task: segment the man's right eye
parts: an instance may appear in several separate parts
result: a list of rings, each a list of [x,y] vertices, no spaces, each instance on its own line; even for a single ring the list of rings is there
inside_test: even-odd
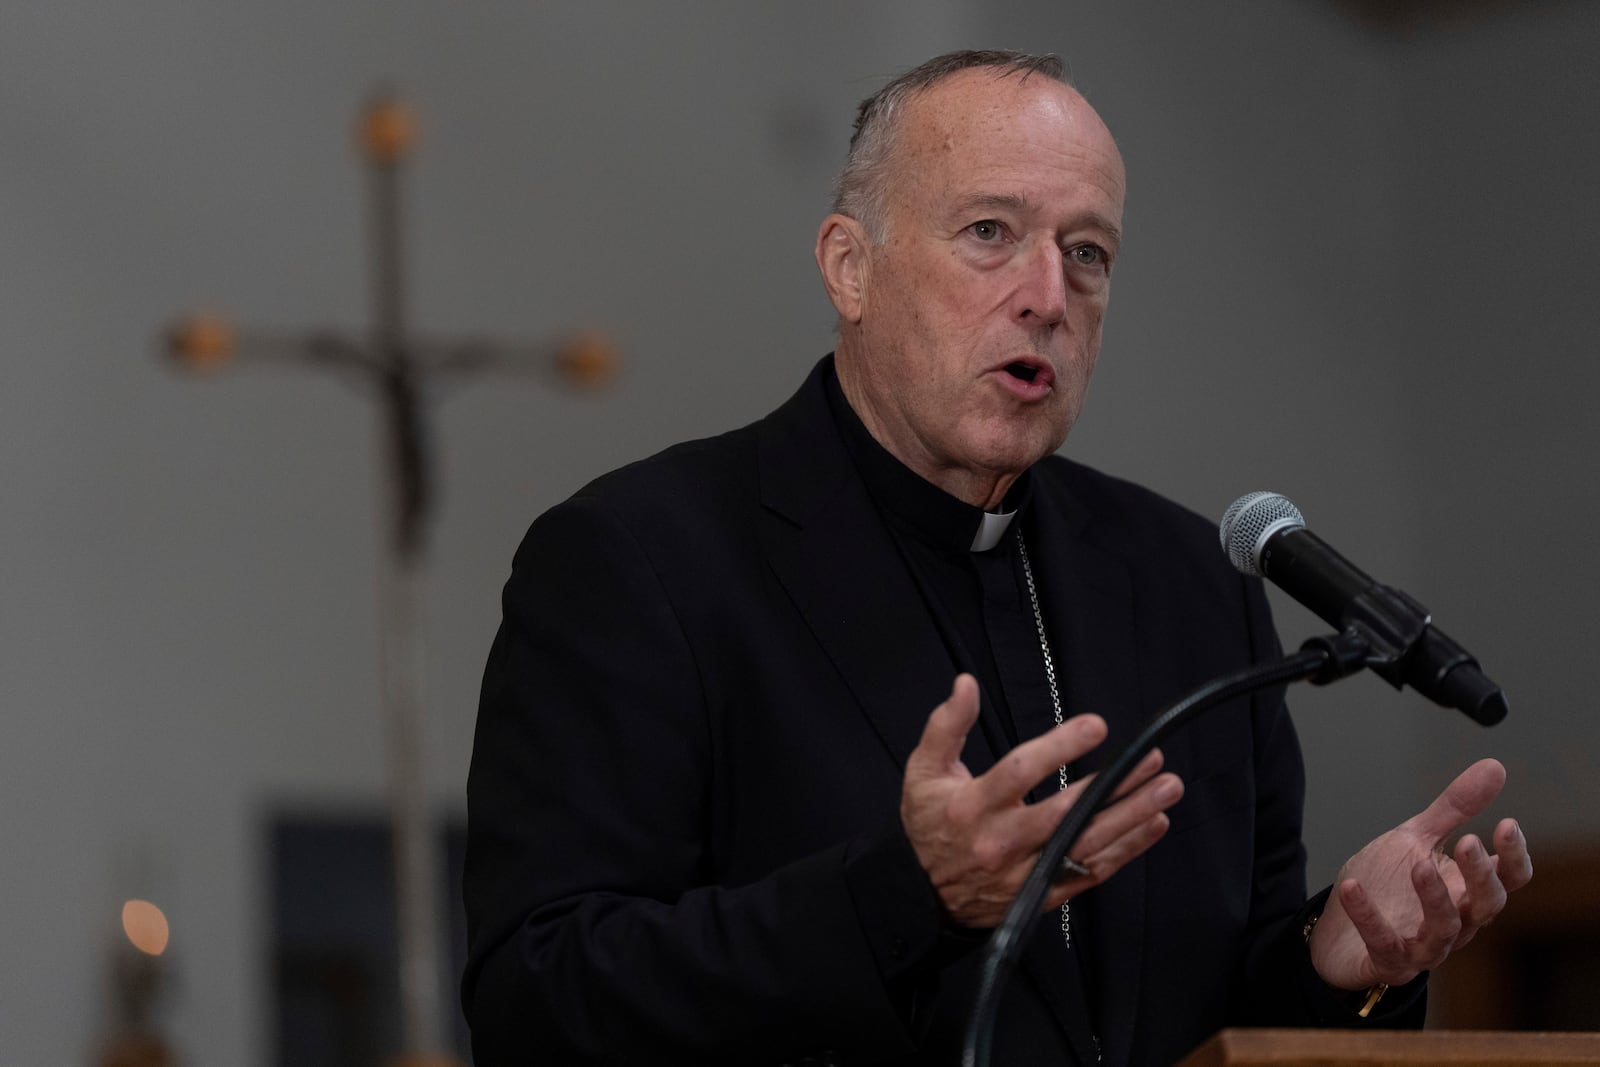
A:
[[[1000,237],[1002,232],[1000,224],[993,220],[982,220],[971,225],[969,229],[979,240],[987,242],[996,240]]]

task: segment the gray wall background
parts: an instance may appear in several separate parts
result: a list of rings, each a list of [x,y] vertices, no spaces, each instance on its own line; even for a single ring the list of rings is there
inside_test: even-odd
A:
[[[531,517],[600,471],[678,440],[748,422],[787,396],[832,336],[809,251],[855,103],[894,71],[952,46],[1007,46],[1059,51],[1120,138],[1130,169],[1128,236],[1094,397],[1066,450],[1215,515],[1240,492],[1269,486],[1295,497],[1319,532],[1372,571],[1420,596],[1510,691],[1514,716],[1492,734],[1366,677],[1295,701],[1310,761],[1312,880],[1324,882],[1347,852],[1422,803],[1471,757],[1499,754],[1513,775],[1504,803],[1543,845],[1597,838],[1589,610],[1600,567],[1592,553],[1596,281],[1600,6],[1575,2],[1512,6],[1396,37],[1372,31],[1323,2],[926,2],[765,4],[323,2],[115,4],[0,4],[0,795],[0,1047],[15,1065],[84,1061],[106,1016],[104,967],[117,905],[130,890],[167,898],[181,980],[170,1029],[195,1062],[259,1065],[268,1057],[263,815],[284,806],[369,810],[382,801],[376,674],[377,428],[365,398],[331,378],[270,367],[183,379],[156,358],[156,332],[172,313],[200,305],[267,327],[361,326],[366,306],[362,182],[351,133],[358,105],[380,81],[396,85],[421,111],[423,137],[408,188],[416,320],[428,329],[547,336],[589,324],[616,334],[628,361],[619,386],[596,399],[561,395],[513,380],[483,380],[451,393],[436,409],[445,500],[435,539],[428,788],[442,806],[460,808],[479,678],[512,548]],[[1319,629],[1301,608],[1279,602],[1286,642]]]

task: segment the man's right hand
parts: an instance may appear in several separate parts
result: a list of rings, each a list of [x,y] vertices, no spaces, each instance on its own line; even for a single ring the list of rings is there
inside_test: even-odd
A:
[[[1059,767],[1081,758],[1104,740],[1108,728],[1099,716],[1080,715],[1008,752],[984,775],[974,778],[959,758],[968,733],[978,718],[978,685],[970,674],[957,676],[949,698],[932,711],[920,741],[907,760],[900,813],[907,836],[951,920],[964,927],[989,929],[1000,922],[1045,843],[1090,779],[1081,779],[1042,803],[1025,804],[1026,793]],[[1091,873],[1055,883],[1043,906],[1047,911],[1106,879],[1161,838],[1169,825],[1165,811],[1182,798],[1183,784],[1174,773],[1159,774],[1163,757],[1158,749],[1149,754],[1117,790],[1114,801],[1094,817],[1069,854]]]

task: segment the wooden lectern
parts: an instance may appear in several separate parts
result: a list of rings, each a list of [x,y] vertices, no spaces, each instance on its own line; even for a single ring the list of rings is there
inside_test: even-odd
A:
[[[1377,1031],[1234,1029],[1220,1032],[1184,1059],[1177,1067],[1492,1067],[1538,1067],[1579,1064],[1600,1065],[1600,1034],[1571,1032],[1463,1031]]]

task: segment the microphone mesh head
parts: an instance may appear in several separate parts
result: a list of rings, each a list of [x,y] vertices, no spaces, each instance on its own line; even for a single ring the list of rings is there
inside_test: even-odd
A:
[[[1221,546],[1234,567],[1247,575],[1262,576],[1260,553],[1267,540],[1274,534],[1286,529],[1303,529],[1305,525],[1301,512],[1289,499],[1275,492],[1259,491],[1244,495],[1229,506],[1221,520],[1219,531]]]

